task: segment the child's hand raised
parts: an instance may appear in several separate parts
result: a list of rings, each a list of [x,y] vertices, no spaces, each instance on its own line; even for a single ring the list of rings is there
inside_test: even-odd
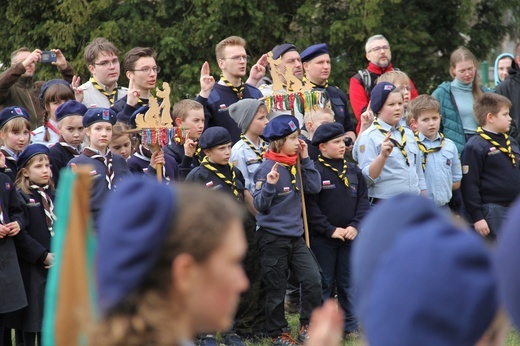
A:
[[[391,133],[389,132],[388,132],[385,137],[381,145],[381,154],[384,158],[388,158],[388,157],[392,151],[394,146],[390,140]]]
[[[303,140],[302,139],[298,139],[299,142],[298,146],[298,150],[302,159],[304,158],[308,158],[309,157],[308,152],[308,147],[307,143]]]
[[[279,178],[279,174],[277,171],[279,163],[277,162],[275,162],[275,163],[272,167],[271,171],[267,174],[267,182],[271,184],[275,184],[278,182]]]
[[[193,157],[195,153],[197,147],[197,143],[193,140],[189,138],[189,136],[190,130],[187,130],[185,135],[185,139],[184,146],[185,155],[189,157]]]

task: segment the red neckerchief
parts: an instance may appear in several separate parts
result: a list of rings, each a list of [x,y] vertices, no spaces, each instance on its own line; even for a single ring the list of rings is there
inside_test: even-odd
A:
[[[59,135],[60,135],[60,131],[53,125],[52,124],[49,120],[47,123],[47,128],[51,130],[55,133]]]
[[[274,161],[292,166],[293,165],[295,165],[298,157],[298,154],[290,155],[290,156],[277,153],[276,153],[271,150],[267,150],[264,154],[264,159],[269,159]]]

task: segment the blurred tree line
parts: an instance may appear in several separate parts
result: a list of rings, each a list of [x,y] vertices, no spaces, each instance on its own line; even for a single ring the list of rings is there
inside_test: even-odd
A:
[[[210,62],[213,75],[218,79],[218,70],[213,47],[222,39],[233,34],[244,37],[248,43],[247,50],[254,61],[280,43],[292,42],[301,50],[312,44],[323,42],[328,43],[333,63],[331,81],[347,91],[350,76],[366,66],[364,46],[367,37],[380,33],[387,37],[391,45],[394,65],[410,75],[421,93],[430,92],[443,80],[451,79],[448,72],[450,52],[461,45],[466,45],[480,60],[499,53],[493,51],[506,36],[517,38],[519,32],[520,0],[448,0],[442,1],[402,0],[291,0],[66,0],[3,0],[0,15],[2,42],[0,46],[0,60],[9,65],[10,52],[23,46],[45,50],[60,48],[84,82],[90,77],[83,56],[85,46],[95,37],[102,36],[115,43],[121,52],[121,59],[130,48],[138,46],[151,46],[158,52],[157,62],[162,68],[159,79],[171,83],[173,100],[195,97],[199,89],[200,67],[205,60]],[[37,79],[48,79],[57,77],[55,68],[40,63]],[[123,71],[119,83],[126,86],[128,82]]]

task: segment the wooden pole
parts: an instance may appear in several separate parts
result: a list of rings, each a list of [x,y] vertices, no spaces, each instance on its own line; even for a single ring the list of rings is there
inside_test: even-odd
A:
[[[158,182],[162,182],[163,176],[163,164],[159,164],[159,162],[156,166],[156,174]],[[161,148],[159,144],[155,144],[154,147],[154,152],[158,152],[161,151]]]
[[[304,229],[304,233],[305,241],[308,247],[310,248],[310,237],[307,219],[305,200],[304,192],[302,175],[301,170],[300,158],[298,155],[297,164],[297,169],[300,180],[300,186],[302,209],[302,214]]]

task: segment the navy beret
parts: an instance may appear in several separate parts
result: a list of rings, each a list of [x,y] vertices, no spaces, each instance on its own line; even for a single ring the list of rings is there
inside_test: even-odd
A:
[[[362,322],[369,345],[407,346],[418,345],[430,346],[445,345],[474,345],[492,323],[498,309],[497,290],[490,253],[483,240],[475,233],[459,229],[449,222],[443,222],[448,219],[448,215],[441,215],[442,221],[438,224],[432,222],[416,224],[413,231],[404,232],[393,243],[391,247],[382,258],[374,273],[373,279],[367,293],[368,310]],[[386,227],[379,230],[380,234],[387,230]],[[427,208],[437,208],[431,204]]]
[[[136,128],[136,118],[138,114],[142,114],[144,115],[148,111],[149,107],[148,105],[144,105],[139,108],[130,116],[128,125],[133,129]]]
[[[499,291],[500,297],[516,328],[520,329],[520,234],[519,230],[520,214],[520,200],[517,200],[508,212],[500,231],[500,235],[497,242],[495,264],[499,285]]]
[[[214,147],[220,145],[232,142],[231,137],[227,129],[223,127],[217,126],[213,126],[215,127],[210,127],[205,130],[200,137],[198,144],[201,149],[209,149]]]
[[[10,107],[7,107],[0,111],[0,129],[10,120],[17,117],[22,117],[26,119],[28,121],[30,121],[30,116],[28,112],[23,108],[21,107],[14,106]]]
[[[373,112],[377,115],[380,111],[387,99],[389,94],[397,87],[389,82],[382,82],[377,84],[372,90],[370,96],[370,107]]]
[[[54,79],[48,81],[43,84],[40,90],[39,99],[41,106],[44,107],[43,102],[43,98],[47,89],[51,86],[57,84],[62,84],[67,86],[72,90],[70,91],[74,92],[70,84],[66,81],[62,79]]]
[[[33,144],[31,144],[28,146],[21,152],[17,158],[17,166],[18,170],[19,170],[24,167],[31,158],[36,155],[41,154],[49,155],[49,148],[45,145],[37,143]]]
[[[124,300],[128,294],[137,289],[157,262],[161,248],[170,233],[176,216],[177,202],[175,187],[162,185],[154,179],[142,176],[135,176],[125,179],[107,199],[101,210],[99,222],[96,267],[98,291],[98,305],[103,316]]]
[[[88,127],[93,124],[99,122],[110,122],[113,126],[117,122],[116,113],[112,109],[102,108],[89,108],[83,117],[83,123],[84,127]]]
[[[272,52],[273,54],[273,59],[275,60],[279,58],[284,54],[290,51],[297,51],[296,47],[292,44],[286,43],[284,43],[273,48]]]
[[[61,105],[57,108],[55,113],[56,119],[58,122],[64,118],[70,116],[83,116],[87,111],[87,107],[81,103],[75,100],[69,100]]]
[[[299,123],[296,117],[290,115],[284,114],[275,117],[269,121],[266,127],[265,127],[261,136],[265,141],[271,141],[283,138],[291,134],[299,129]]]
[[[345,133],[343,126],[340,123],[334,122],[330,123],[326,123],[319,126],[316,130],[311,141],[312,145],[317,146],[322,143],[324,143],[336,138],[343,136]]]
[[[327,45],[325,43],[321,43],[319,44],[313,45],[307,48],[302,52],[301,51],[300,57],[302,62],[307,62],[319,56],[329,53]]]

